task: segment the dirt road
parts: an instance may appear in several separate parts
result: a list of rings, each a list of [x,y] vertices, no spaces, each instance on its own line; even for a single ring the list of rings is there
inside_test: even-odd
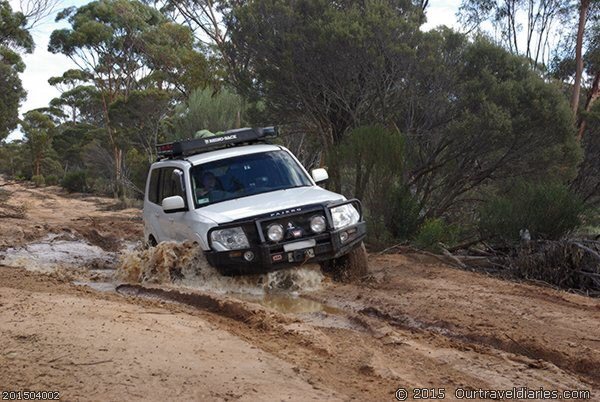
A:
[[[134,209],[115,211],[111,200],[94,197],[69,196],[54,188],[37,189],[17,185],[1,186],[0,204],[0,390],[59,390],[62,400],[393,400],[397,387],[409,389],[409,400],[414,387],[445,388],[447,400],[456,400],[462,389],[510,389],[523,386],[533,390],[591,390],[591,400],[600,400],[600,301],[532,284],[514,283],[451,268],[418,254],[370,256],[370,275],[362,283],[339,284],[322,277],[315,268],[244,280],[203,277],[205,282],[118,285],[113,273],[120,255],[130,253],[141,236],[140,213]]]

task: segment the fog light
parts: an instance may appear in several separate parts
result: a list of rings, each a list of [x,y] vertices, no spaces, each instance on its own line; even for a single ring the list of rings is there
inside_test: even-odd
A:
[[[315,215],[317,216],[313,216],[310,220],[310,227],[313,232],[319,234],[317,233],[322,233],[326,228],[326,221],[324,217],[320,215]]]
[[[252,251],[246,251],[243,256],[246,261],[251,261],[253,260],[255,255],[254,254]]]
[[[340,233],[340,239],[342,243],[346,242],[348,239],[348,233],[344,231]]]
[[[277,242],[282,240],[284,236],[284,230],[282,225],[278,224],[274,224],[269,226],[267,230],[267,234],[268,238],[272,241]]]

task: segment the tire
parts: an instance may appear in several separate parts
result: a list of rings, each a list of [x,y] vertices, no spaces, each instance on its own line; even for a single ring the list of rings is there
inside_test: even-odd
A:
[[[156,246],[158,244],[156,240],[153,235],[150,235],[147,242],[147,248],[152,248]]]
[[[368,262],[366,250],[364,245],[362,242],[348,253],[340,257],[321,263],[321,268],[324,273],[330,275],[335,281],[344,282],[349,282],[357,280],[368,274]]]

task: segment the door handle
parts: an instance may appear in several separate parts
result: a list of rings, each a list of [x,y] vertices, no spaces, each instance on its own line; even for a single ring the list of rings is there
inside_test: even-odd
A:
[[[154,216],[158,218],[159,217],[159,213],[157,211],[156,213],[155,211]]]
[[[174,218],[169,218],[169,222],[172,223],[174,222]]]

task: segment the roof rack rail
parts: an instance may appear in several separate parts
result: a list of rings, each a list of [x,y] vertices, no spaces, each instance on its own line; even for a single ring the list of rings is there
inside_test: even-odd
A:
[[[272,127],[252,128],[244,128],[229,130],[220,135],[209,137],[177,141],[168,143],[160,144],[156,146],[158,160],[165,159],[183,157],[201,153],[221,148],[243,144],[247,144],[260,142],[277,137],[278,132],[277,127],[271,126]]]

